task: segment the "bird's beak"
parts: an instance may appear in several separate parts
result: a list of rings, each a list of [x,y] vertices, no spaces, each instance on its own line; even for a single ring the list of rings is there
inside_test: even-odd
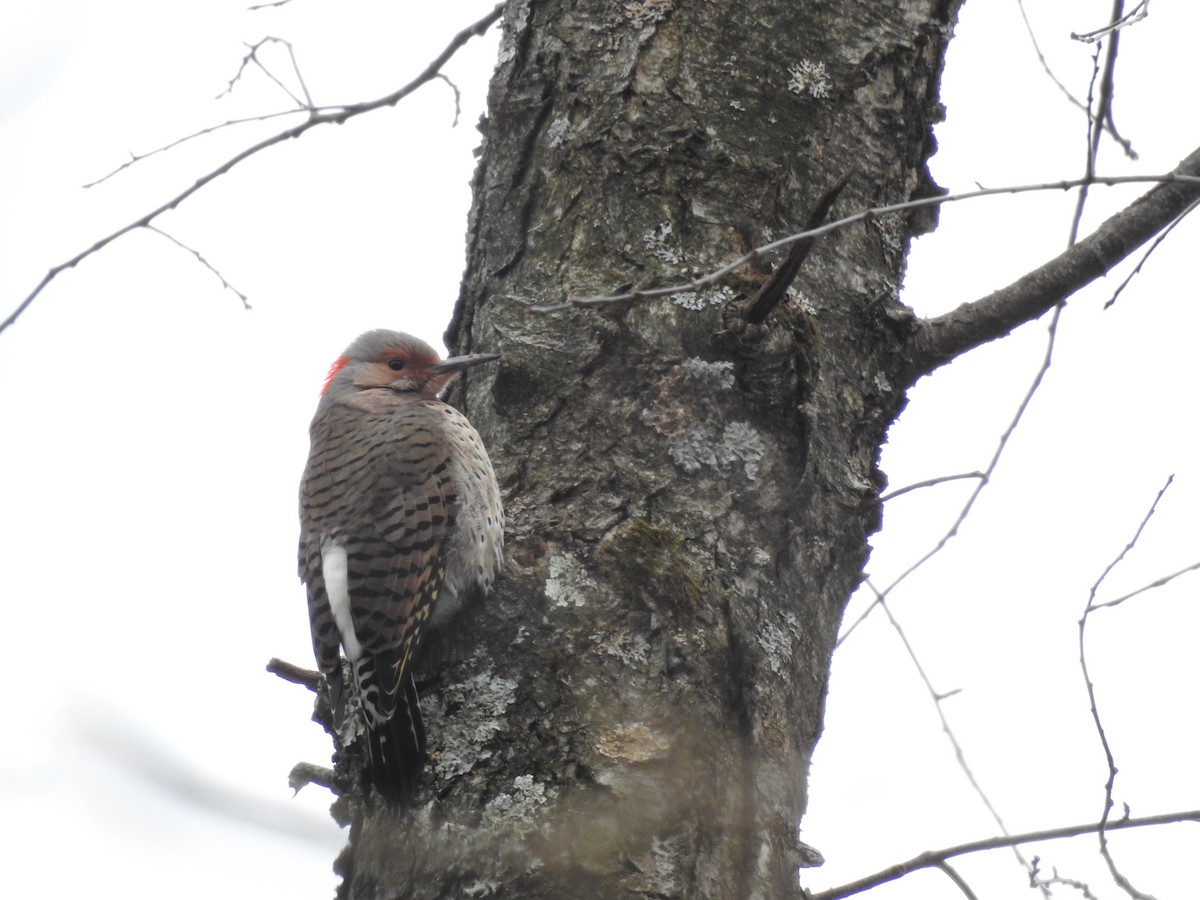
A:
[[[448,358],[431,367],[432,371],[439,374],[454,373],[473,367],[480,364],[500,359],[500,353],[479,353]]]

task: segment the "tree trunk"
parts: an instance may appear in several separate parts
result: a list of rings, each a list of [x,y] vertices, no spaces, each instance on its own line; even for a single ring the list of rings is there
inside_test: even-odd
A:
[[[767,269],[748,265],[720,288],[536,316],[529,307],[578,296],[677,282],[710,271],[757,244],[801,229],[817,197],[844,173],[852,176],[839,204],[849,210],[931,194],[927,169],[943,54],[960,1],[883,3],[648,0],[614,3],[510,1],[475,186],[467,275],[448,341],[459,351],[499,350],[504,360],[490,371],[472,372],[459,400],[486,440],[504,488],[508,517],[506,570],[495,593],[426,653],[420,678],[433,758],[423,805],[404,815],[360,808],[342,866],[346,897],[798,897],[807,770],[821,727],[831,653],[844,606],[862,577],[868,538],[880,522],[878,452],[888,426],[903,405],[914,319],[896,300],[908,239],[932,220],[887,218],[822,238],[789,294],[761,326],[741,318]]]

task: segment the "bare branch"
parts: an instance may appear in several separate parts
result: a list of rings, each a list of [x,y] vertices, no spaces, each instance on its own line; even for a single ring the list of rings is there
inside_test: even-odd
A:
[[[889,492],[880,497],[880,502],[885,502],[913,491],[957,480],[976,479],[987,481],[987,475],[979,471],[937,477],[920,481]]]
[[[1128,16],[1124,14],[1124,0],[1114,0],[1111,17],[1111,23],[1108,30],[1110,37],[1100,84],[1100,92],[1095,113],[1095,121],[1098,125],[1092,137],[1093,159],[1097,155],[1099,146],[1101,127],[1107,126],[1117,135],[1113,112],[1113,104],[1115,93],[1115,75],[1121,31],[1123,27],[1144,18],[1145,12],[1133,19],[1135,11]],[[1138,8],[1145,8],[1148,0],[1144,0]]]
[[[1087,117],[1085,165],[1084,178],[1088,179],[1094,175],[1100,130],[1096,126],[1096,122],[1103,119],[1093,113],[1095,85],[1100,75],[1100,65],[1099,60],[1101,48],[1098,44],[1093,57],[1093,66],[1087,94]],[[1079,229],[1082,221],[1083,213],[1089,193],[1089,185],[1085,184],[1078,193],[1069,233],[1068,246],[1077,243]]]
[[[952,858],[978,852],[1052,840],[1071,838],[1099,831],[1101,827],[1099,823],[1086,824],[975,841],[935,851],[927,851],[905,862],[900,863],[854,882],[811,894],[810,900],[840,900],[896,880],[912,872],[932,867]],[[1107,825],[1109,831],[1187,822],[1200,822],[1200,809],[1159,815],[1126,819]]]
[[[978,898],[966,882],[956,870],[952,868],[948,862],[941,861],[935,864],[935,867],[943,871],[959,888],[965,897],[969,900],[978,900]]]
[[[1173,482],[1172,474],[1158,493],[1130,540],[1120,552],[1105,568],[1092,587],[1082,616],[1078,623],[1079,660],[1094,723],[1105,757],[1108,769],[1108,777],[1106,781],[1104,803],[1098,830],[1099,850],[1107,865],[1113,880],[1135,900],[1154,900],[1154,898],[1139,891],[1117,867],[1109,849],[1106,832],[1110,826],[1108,820],[1113,804],[1113,795],[1118,768],[1098,710],[1095,690],[1087,662],[1086,651],[1086,627],[1089,616],[1094,609],[1096,595],[1106,578],[1136,545],[1163,496]]]
[[[266,671],[292,683],[299,684],[314,692],[318,691],[323,675],[318,671],[306,669],[273,657],[266,666]]]
[[[1045,183],[979,189],[971,191],[928,197],[867,209],[827,224],[784,237],[755,248],[706,275],[684,282],[661,287],[636,289],[617,294],[583,297],[569,296],[559,303],[528,307],[530,314],[545,314],[576,308],[583,308],[658,297],[699,290],[720,282],[723,278],[763,255],[808,238],[817,238],[836,230],[891,214],[927,207],[997,195],[1049,191],[1063,191],[1080,187],[1084,184],[1111,186],[1136,183],[1171,184],[1194,186],[1195,193],[1200,195],[1200,150],[1196,150],[1197,163],[1186,171],[1183,163],[1172,173],[1143,176],[1097,176],[1091,179],[1076,179]]]
[[[130,232],[147,226],[161,214],[178,206],[194,194],[247,159],[272,146],[300,137],[314,127],[327,124],[342,124],[351,118],[382,108],[393,106],[430,80],[436,78],[442,66],[469,40],[486,32],[500,17],[505,3],[500,3],[489,13],[472,25],[459,32],[446,47],[416,78],[397,90],[376,100],[332,108],[326,111],[313,110],[303,123],[280,132],[249,147],[229,159],[153,210],[102,238],[64,262],[52,267],[35,287],[0,325],[0,333],[10,327],[28,308],[56,277]]]
[[[82,185],[84,189],[95,187],[145,159],[170,150],[187,142],[223,129],[243,124],[265,121],[283,116],[293,116],[307,111],[302,109],[287,110],[250,117],[229,120],[213,126],[209,126],[175,140],[143,154],[130,153],[130,159],[100,178]],[[342,107],[317,108],[318,112],[339,109]]]
[[[1070,103],[1086,113],[1090,112],[1088,106],[1073,95],[1070,90],[1055,74],[1051,68],[1042,50],[1030,20],[1023,0],[1017,0],[1017,6],[1031,44],[1042,68],[1052,82],[1067,99]]]
[[[884,594],[880,592],[867,580],[867,584],[876,594],[878,604],[884,612],[932,699],[943,730],[953,749],[956,760],[973,788],[1005,836],[1009,833],[1000,815],[978,782],[973,771],[967,761],[962,747],[952,729],[941,705],[943,699],[950,695],[937,692],[901,626],[887,603]]]
[[[287,40],[282,41],[287,48],[290,60],[292,64],[293,72],[300,86],[304,96],[304,107],[310,109],[316,107],[309,91],[305,80],[297,62],[293,45]]]
[[[1094,610],[1116,606],[1145,592],[1165,585],[1176,578],[1193,571],[1200,570],[1200,560],[1186,567],[1168,575],[1161,577],[1150,583],[1136,590],[1109,601],[1091,604],[1090,609]]]
[[[145,159],[170,150],[192,140],[238,125],[267,121],[278,117],[309,113],[334,114],[346,108],[342,105],[316,106],[313,102],[305,81],[299,70],[292,46],[289,42],[276,38],[265,38],[252,48],[252,52],[266,40],[278,41],[287,45],[294,71],[306,99],[302,102],[276,78],[267,71],[268,76],[283,88],[297,105],[295,108],[260,115],[228,120],[219,124],[203,128],[142,154],[130,153],[130,159],[105,175],[82,186],[86,188],[95,187]],[[457,126],[461,113],[461,94],[458,87],[444,73],[438,72],[434,77],[444,81],[451,87],[455,98],[455,114],[452,127]],[[243,61],[238,73],[230,80],[228,88],[218,98],[231,91],[249,60],[249,54]]]
[[[943,730],[954,751],[956,761],[973,789],[1003,834],[1010,834],[1002,817],[977,779],[972,768],[967,761],[965,753],[942,708],[942,701],[958,691],[947,694],[936,691],[906,635],[885,600],[884,595],[878,592],[868,579],[867,584],[877,595],[877,603],[884,612],[900,640],[932,699]],[[1034,866],[1026,860],[1019,848],[1014,846],[1013,850],[1018,862],[1032,877],[1035,872]]]
[[[1024,0],[1017,0],[1017,5],[1022,17],[1029,38],[1039,62],[1046,74],[1055,85],[1071,104],[1090,116],[1090,107],[1074,96],[1064,83],[1055,75],[1044,55],[1026,11]],[[1137,161],[1138,155],[1132,147],[1131,142],[1116,133],[1112,127],[1106,123],[1101,123],[1101,127],[1115,141],[1119,144],[1128,158]]]
[[[1129,25],[1135,24],[1148,16],[1148,8],[1149,0],[1143,0],[1131,11],[1125,15],[1118,14],[1112,17],[1109,24],[1092,32],[1082,33],[1072,33],[1071,38],[1080,42],[1089,43],[1099,40],[1111,33],[1115,33]]]
[[[1052,869],[1051,877],[1043,877],[1037,869],[1040,859],[1036,856],[1033,861],[1035,870],[1031,880],[1031,886],[1036,886],[1042,888],[1044,893],[1053,886],[1060,885],[1072,888],[1080,893],[1085,900],[1098,900],[1088,884],[1079,880],[1061,876],[1056,868]]]
[[[1094,175],[1102,131],[1106,128],[1118,136],[1112,111],[1115,86],[1115,69],[1117,60],[1121,25],[1127,18],[1124,14],[1124,0],[1114,0],[1109,26],[1103,33],[1111,35],[1102,68],[1099,63],[1102,43],[1098,41],[1094,58],[1093,74],[1089,89],[1087,109],[1088,115],[1087,146],[1085,176]],[[1087,197],[1088,190],[1086,185],[1080,192],[1072,224],[1070,243],[1076,243],[1078,231]],[[1093,108],[1093,91],[1099,79],[1099,93]]]
[[[297,63],[293,45],[285,39],[273,36],[267,36],[252,44],[245,44],[250,50],[243,58],[235,75],[230,79],[226,88],[218,94],[216,100],[232,93],[236,85],[241,79],[247,67],[251,64],[255,65],[295,103],[298,109],[310,110],[315,107]],[[289,55],[294,73],[305,97],[303,101],[275,75],[259,58],[258,51],[267,43],[277,43],[285,46]]]
[[[1104,309],[1111,307],[1116,301],[1118,297],[1140,271],[1151,256],[1174,229],[1184,219],[1200,205],[1200,199],[1197,199],[1173,220],[1154,240],[1133,269],[1120,284],[1105,304]]]
[[[1200,172],[1200,148],[1181,162],[1172,175],[1189,181],[1175,184],[1173,178],[1153,189],[1105,221],[1096,231],[1051,260],[1007,286],[986,297],[967,303],[944,315],[919,322],[912,343],[913,380],[932,371],[970,349],[1003,336],[1017,326],[1035,318],[1102,275],[1156,235],[1200,197],[1200,188],[1193,185]]]
[[[331,105],[317,106],[312,104],[311,97],[293,56],[292,62],[308,103],[300,104],[295,108],[260,115],[228,120],[219,124],[203,128],[142,154],[130,153],[130,159],[104,176],[82,186],[86,188],[94,187],[143,160],[172,149],[189,141],[238,125],[261,122],[280,117],[312,112],[323,113],[335,113],[345,108],[341,105]],[[457,85],[443,73],[438,72],[435,77],[446,82],[454,93],[455,103],[455,112],[452,127],[457,126],[461,115],[461,93]],[[289,90],[289,96],[296,100]],[[291,53],[291,44],[287,45]]]
[[[205,258],[201,253],[155,225],[148,224],[147,229],[162,236],[195,257],[197,261],[215,275],[221,282],[224,288],[229,290],[239,297],[245,310],[249,310],[252,308],[246,295],[229,283],[222,273]]]
[[[455,105],[455,114],[451,127],[457,127],[461,113],[461,93],[457,84],[444,74],[439,72],[435,77],[445,82],[451,89],[454,95]]]
[[[1051,364],[1062,306],[1058,306],[1055,310],[1048,327],[1048,336],[1046,352],[1030,386],[1020,403],[1014,416],[1000,438],[992,457],[981,478],[949,529],[930,550],[901,573],[881,594],[885,597],[901,583],[941,551],[956,535],[970,513],[983,489],[988,485],[1010,438],[1017,428]],[[839,647],[872,612],[879,602],[878,598],[839,636],[834,648]]]

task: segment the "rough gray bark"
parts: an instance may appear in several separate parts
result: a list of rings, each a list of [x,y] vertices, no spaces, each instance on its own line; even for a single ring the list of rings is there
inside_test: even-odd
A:
[[[593,3],[511,1],[475,185],[465,281],[447,341],[458,350],[500,350],[504,359],[494,370],[473,372],[459,399],[489,444],[510,514],[507,567],[496,594],[426,651],[421,672],[433,760],[420,805],[404,814],[373,807],[352,793],[338,803],[354,824],[340,864],[347,897],[787,898],[800,896],[798,825],[805,809],[807,767],[821,729],[830,658],[844,604],[862,576],[868,537],[880,523],[878,449],[912,382],[949,359],[1036,316],[1115,264],[1187,207],[1200,192],[1195,184],[1161,185],[1076,247],[1006,289],[933,320],[919,321],[895,299],[908,239],[933,224],[926,214],[880,219],[821,239],[787,299],[758,325],[743,316],[768,273],[751,266],[717,289],[590,310],[531,316],[529,307],[702,275],[752,246],[800,228],[819,195],[849,172],[838,206],[854,210],[933,194],[926,170],[943,56],[961,0],[883,3],[651,0]],[[1192,154],[1178,174],[1200,175],[1200,154]],[[338,768],[353,779],[353,739]]]
[[[830,656],[844,604],[861,578],[868,537],[879,524],[878,446],[903,401],[901,346],[915,325],[895,298],[908,237],[929,221],[885,220],[828,237],[813,251],[790,298],[761,325],[748,325],[738,313],[766,275],[750,268],[723,288],[592,312],[530,316],[531,305],[702,273],[755,243],[799,229],[818,195],[843,173],[853,174],[840,202],[852,208],[928,195],[937,81],[957,2],[874,4],[644,0],[598,3],[511,3],[476,177],[466,280],[449,341],[460,350],[500,350],[504,359],[494,373],[471,373],[464,404],[492,450],[511,518],[507,571],[497,591],[429,668],[425,700],[435,758],[426,807],[401,818],[377,811],[360,816],[342,864],[350,897],[550,896],[795,897],[808,764],[821,727]]]

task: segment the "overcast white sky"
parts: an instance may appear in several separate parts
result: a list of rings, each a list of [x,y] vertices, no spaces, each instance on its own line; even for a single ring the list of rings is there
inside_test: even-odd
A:
[[[329,758],[306,693],[262,672],[268,657],[311,660],[302,590],[295,576],[295,493],[317,390],[329,360],[361,329],[392,326],[438,342],[458,291],[475,128],[496,44],[478,40],[447,68],[463,93],[459,127],[449,87],[431,83],[394,110],[313,133],[247,163],[159,222],[206,256],[254,305],[250,313],[190,256],[157,234],[133,233],[59,278],[0,342],[0,524],[10,679],[0,790],[0,895],[48,896],[76,897],[330,897],[335,881],[329,866],[342,841],[318,789],[290,798],[285,776],[294,761]],[[1100,594],[1112,598],[1200,559],[1194,222],[1182,224],[1110,311],[1100,309],[1125,271],[1073,299],[1062,321],[1053,367],[960,537],[894,594],[894,608],[939,691],[962,690],[945,707],[977,775],[1013,831],[1088,821],[1099,814],[1106,771],[1081,689],[1075,627],[1093,581],[1127,541],[1168,474],[1176,478],[1139,545]],[[150,159],[95,189],[79,188],[129,159],[208,124],[285,108],[288,98],[256,72],[218,103],[249,42],[271,33],[291,40],[317,103],[349,102],[385,94],[415,75],[458,29],[490,9],[488,1],[441,6],[436,22],[394,2],[304,3],[251,13],[240,2],[29,3],[6,11],[0,53],[0,315],[15,306],[48,269],[155,206],[278,123],[227,131]],[[829,861],[807,884],[825,888],[933,847],[993,834],[996,829],[960,774],[923,687],[885,619],[875,614],[840,650],[803,834]],[[1121,769],[1116,796],[1138,815],[1196,807],[1198,577],[1189,577],[1100,614],[1089,628],[1093,676]],[[1085,124],[1039,69],[1015,3],[967,3],[946,74],[935,176],[950,189],[1058,180],[1081,172]],[[985,466],[1045,353],[1045,324],[1034,324],[924,380],[893,433],[883,461],[894,486]],[[1050,194],[951,205],[912,256],[904,299],[922,314],[938,313],[1001,286],[1065,247],[1073,196]],[[1129,164],[1105,141],[1102,172],[1165,172],[1198,143],[1190,111],[1200,7],[1161,3],[1123,38],[1115,116],[1143,158]],[[883,587],[938,540],[972,487],[965,481],[891,500],[868,572]],[[1114,849],[1135,884],[1163,899],[1193,894],[1196,831],[1179,828],[1113,836]],[[1102,24],[1110,3],[1027,0],[1050,63],[1079,96],[1086,94],[1091,52],[1068,36]],[[1121,894],[1105,880],[1090,841],[1030,849],[1107,900]],[[982,900],[1025,896],[1024,877],[1008,853],[961,864]],[[960,897],[943,875],[925,874],[872,894],[879,899]],[[1145,188],[1097,191],[1087,221],[1094,223]]]

